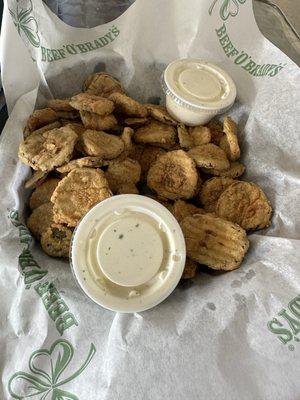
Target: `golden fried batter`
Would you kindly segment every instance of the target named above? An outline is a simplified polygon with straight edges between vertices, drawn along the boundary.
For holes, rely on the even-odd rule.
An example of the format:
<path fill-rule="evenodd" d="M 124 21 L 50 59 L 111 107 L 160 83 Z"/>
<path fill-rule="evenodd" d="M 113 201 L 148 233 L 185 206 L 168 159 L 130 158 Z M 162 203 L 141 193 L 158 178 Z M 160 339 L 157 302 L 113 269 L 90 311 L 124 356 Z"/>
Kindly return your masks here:
<path fill-rule="evenodd" d="M 96 73 L 89 75 L 84 84 L 84 91 L 97 96 L 106 97 L 115 92 L 123 93 L 122 87 L 119 81 L 111 76 L 111 75 L 105 72 Z"/>
<path fill-rule="evenodd" d="M 48 203 L 49 203 L 52 195 L 55 189 L 59 182 L 59 179 L 55 178 L 48 178 L 48 179 L 38 186 L 32 193 L 29 199 L 29 205 L 32 210 L 38 207 L 43 204 Z"/>
<path fill-rule="evenodd" d="M 242 164 L 238 162 L 231 162 L 230 165 L 229 169 L 219 170 L 212 168 L 203 168 L 204 171 L 209 174 L 217 176 L 233 178 L 234 179 L 241 176 L 244 172 L 246 167 Z"/>
<path fill-rule="evenodd" d="M 72 236 L 73 233 L 71 229 L 59 224 L 53 224 L 45 231 L 44 231 L 41 237 L 41 246 L 45 253 L 52 257 L 56 257 L 69 258 L 70 245 Z"/>
<path fill-rule="evenodd" d="M 36 110 L 31 114 L 27 122 L 27 126 L 30 132 L 32 132 L 59 119 L 59 117 L 55 111 L 50 108 L 43 108 L 45 109 Z"/>
<path fill-rule="evenodd" d="M 184 269 L 181 279 L 185 280 L 186 279 L 191 279 L 195 277 L 197 272 L 198 264 L 194 261 L 191 259 L 187 257 L 186 260 Z"/>
<path fill-rule="evenodd" d="M 79 137 L 87 128 L 80 122 L 67 120 L 68 119 L 62 119 L 61 122 L 63 126 L 68 126 L 76 132 Z"/>
<path fill-rule="evenodd" d="M 65 224 L 71 227 L 75 227 L 83 216 L 87 213 L 92 206 L 112 195 L 103 171 L 91 168 L 79 168 L 73 170 L 64 178 L 60 181 L 51 198 L 51 201 L 54 205 L 53 209 L 54 213 L 54 221 L 57 223 Z"/>
<path fill-rule="evenodd" d="M 219 270 L 232 270 L 239 267 L 249 247 L 249 242 L 245 231 L 238 225 L 220 218 L 216 217 L 211 214 L 200 214 L 184 218 L 180 224 L 185 238 L 186 244 L 187 256 L 192 259 L 211 268 Z"/>
<path fill-rule="evenodd" d="M 195 163 L 183 150 L 175 150 L 162 155 L 153 163 L 148 172 L 147 181 L 148 186 L 152 189 L 159 195 L 172 200 L 181 199 L 188 199 L 193 197 L 196 193 L 198 181 L 198 175 Z"/>
<path fill-rule="evenodd" d="M 189 127 L 189 133 L 193 140 L 193 142 L 194 146 L 196 146 L 210 143 L 211 139 L 211 132 L 209 128 L 204 126 L 197 126 L 193 127 Z"/>
<path fill-rule="evenodd" d="M 184 218 L 188 216 L 192 216 L 196 214 L 203 214 L 204 210 L 197 207 L 192 204 L 186 202 L 182 200 L 176 200 L 174 204 L 174 215 L 178 222 L 181 222 Z"/>
<path fill-rule="evenodd" d="M 125 184 L 131 183 L 132 184 L 136 184 L 140 180 L 141 172 L 141 168 L 139 163 L 135 160 L 128 158 L 120 161 L 114 161 L 110 162 L 107 171 L 105 172 L 105 176 L 109 184 L 110 189 L 116 194 L 120 185 Z"/>
<path fill-rule="evenodd" d="M 238 181 L 229 186 L 220 196 L 217 202 L 216 209 L 216 213 L 221 217 L 225 219 L 236 223 L 246 230 L 262 229 L 270 225 L 270 221 L 272 210 L 270 204 L 262 190 L 259 186 L 253 183 Z"/>
<path fill-rule="evenodd" d="M 216 208 L 216 204 L 218 199 L 223 191 L 229 187 L 235 181 L 231 178 L 221 177 L 214 177 L 204 182 L 198 196 L 198 200 L 202 203 L 206 212 L 215 212 Z"/>
<path fill-rule="evenodd" d="M 49 172 L 39 171 L 34 171 L 32 175 L 25 183 L 25 185 L 24 185 L 26 189 L 39 187 L 38 186 L 43 182 L 44 182 L 47 177 L 48 173 Z"/>
<path fill-rule="evenodd" d="M 183 149 L 190 149 L 194 147 L 194 143 L 193 139 L 190 135 L 188 130 L 184 124 L 180 124 L 177 128 L 178 137 L 180 145 Z"/>
<path fill-rule="evenodd" d="M 134 130 L 133 129 L 129 127 L 125 127 L 121 135 L 121 138 L 124 144 L 124 150 L 128 156 L 133 150 L 134 146 L 134 145 L 132 142 L 132 138 L 134 134 Z"/>
<path fill-rule="evenodd" d="M 80 116 L 85 127 L 90 129 L 101 130 L 108 130 L 113 129 L 117 127 L 117 121 L 113 114 L 108 115 L 104 116 L 100 116 L 97 114 L 85 111 L 80 111 Z"/>
<path fill-rule="evenodd" d="M 146 125 L 149 121 L 149 119 L 145 117 L 141 118 L 142 117 L 132 117 L 130 118 L 125 118 L 124 120 L 124 124 L 136 128 Z"/>
<path fill-rule="evenodd" d="M 219 145 L 221 139 L 223 135 L 223 132 L 222 127 L 219 122 L 218 122 L 215 120 L 211 120 L 207 125 L 208 129 L 209 128 L 211 136 L 211 142 L 215 144 L 215 145 Z"/>
<path fill-rule="evenodd" d="M 103 159 L 100 157 L 86 156 L 88 157 L 84 157 L 72 160 L 68 163 L 56 169 L 60 173 L 68 173 L 74 169 L 79 168 L 85 167 L 96 168 L 103 166 Z"/>
<path fill-rule="evenodd" d="M 128 154 L 128 158 L 129 157 L 136 160 L 141 164 L 141 157 L 143 152 L 145 148 L 145 146 L 144 145 L 140 145 L 132 143 L 132 146 Z"/>
<path fill-rule="evenodd" d="M 87 93 L 79 93 L 71 98 L 70 103 L 76 110 L 86 111 L 98 114 L 98 115 L 103 116 L 108 115 L 112 113 L 114 109 L 114 103 L 106 98 L 97 96 Z"/>
<path fill-rule="evenodd" d="M 188 151 L 189 156 L 193 158 L 196 162 L 197 166 L 207 168 L 213 168 L 219 170 L 223 170 L 229 168 L 230 164 L 228 160 L 224 151 L 217 146 L 211 143 L 199 146 L 197 146 Z"/>
<path fill-rule="evenodd" d="M 150 116 L 154 119 L 160 122 L 176 126 L 179 123 L 171 117 L 164 106 L 151 104 L 146 104 L 145 106 Z"/>
<path fill-rule="evenodd" d="M 124 194 L 139 194 L 139 192 L 135 184 L 133 183 L 121 183 L 116 192 L 117 195 Z"/>
<path fill-rule="evenodd" d="M 240 150 L 238 142 L 237 133 L 237 126 L 235 122 L 229 117 L 225 117 L 223 127 L 223 129 L 225 133 L 221 139 L 220 142 L 220 146 L 225 152 L 227 156 L 230 161 L 235 161 L 239 159 L 240 157 Z"/>
<path fill-rule="evenodd" d="M 60 121 L 56 121 L 52 123 L 51 123 L 40 128 L 32 132 L 29 131 L 27 127 L 24 130 L 24 138 L 26 138 L 29 134 L 33 133 L 34 134 L 42 133 L 53 129 L 58 128 L 62 126 L 62 124 Z"/>
<path fill-rule="evenodd" d="M 100 157 L 104 159 L 113 159 L 120 155 L 123 151 L 125 146 L 121 138 L 101 131 L 90 130 L 86 130 L 81 136 L 80 141 L 80 145 L 84 153 L 90 156 L 95 156 Z"/>
<path fill-rule="evenodd" d="M 115 105 L 116 112 L 127 116 L 138 117 L 146 117 L 148 114 L 146 107 L 135 100 L 126 95 L 122 93 L 115 92 L 115 93 L 110 94 L 109 99 L 113 101 Z"/>
<path fill-rule="evenodd" d="M 148 172 L 152 164 L 156 161 L 159 156 L 166 153 L 166 151 L 161 148 L 157 147 L 149 146 L 145 146 L 142 151 L 138 160 L 141 166 L 141 179 L 142 181 L 146 181 Z"/>
<path fill-rule="evenodd" d="M 77 135 L 68 125 L 57 129 L 55 129 L 41 133 L 33 133 L 26 138 L 19 146 L 19 157 L 22 162 L 36 170 L 49 171 L 57 167 L 62 165 L 70 160 L 77 139 Z"/>
<path fill-rule="evenodd" d="M 153 120 L 148 124 L 136 130 L 133 138 L 136 143 L 142 143 L 160 147 L 168 149 L 172 148 L 176 143 L 177 136 L 175 128 L 173 126 L 164 124 L 160 122 Z"/>
<path fill-rule="evenodd" d="M 70 99 L 53 99 L 48 101 L 48 107 L 55 111 L 74 111 L 73 107 L 70 104 Z"/>
<path fill-rule="evenodd" d="M 80 118 L 79 112 L 77 110 L 73 109 L 72 111 L 56 111 L 57 116 L 62 119 L 63 119 L 72 120 L 70 121 L 76 120 Z"/>
<path fill-rule="evenodd" d="M 33 210 L 27 221 L 27 225 L 29 229 L 32 233 L 35 238 L 39 240 L 44 231 L 53 223 L 53 207 L 52 203 L 48 202 L 41 205 Z"/>

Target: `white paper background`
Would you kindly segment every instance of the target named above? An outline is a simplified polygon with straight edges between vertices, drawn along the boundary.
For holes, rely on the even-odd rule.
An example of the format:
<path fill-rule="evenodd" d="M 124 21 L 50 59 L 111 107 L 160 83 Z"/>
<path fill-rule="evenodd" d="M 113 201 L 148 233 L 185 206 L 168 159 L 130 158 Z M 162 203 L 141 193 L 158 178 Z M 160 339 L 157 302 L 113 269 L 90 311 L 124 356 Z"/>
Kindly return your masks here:
<path fill-rule="evenodd" d="M 275 77 L 253 77 L 226 57 L 214 31 L 223 24 L 219 12 L 222 1 L 216 3 L 211 17 L 207 13 L 212 1 L 188 0 L 138 0 L 120 17 L 111 23 L 91 29 L 73 28 L 65 25 L 38 0 L 33 2 L 33 14 L 38 23 L 41 43 L 44 47 L 59 48 L 66 43 L 83 43 L 102 36 L 114 23 L 122 33 L 108 46 L 96 51 L 69 57 L 52 63 L 42 63 L 40 49 L 28 48 L 36 62 L 32 62 L 10 19 L 9 12 L 5 14 L 1 44 L 2 79 L 11 115 L 1 136 L 0 149 L 1 214 L 0 225 L 1 250 L 0 269 L 1 295 L 0 320 L 0 366 L 3 385 L 0 389 L 0 399 L 10 399 L 8 381 L 16 371 L 30 372 L 28 362 L 33 351 L 43 348 L 48 349 L 60 336 L 33 287 L 25 289 L 24 280 L 18 269 L 18 257 L 23 247 L 19 242 L 18 231 L 7 218 L 8 210 L 18 209 L 22 220 L 24 203 L 28 195 L 22 186 L 30 170 L 17 161 L 17 151 L 26 119 L 34 107 L 37 91 L 33 90 L 41 77 L 38 104 L 43 106 L 47 97 L 69 94 L 79 91 L 86 74 L 103 67 L 121 79 L 129 93 L 141 100 L 162 96 L 159 79 L 165 65 L 175 58 L 188 56 L 204 58 L 217 63 L 232 75 L 237 85 L 239 100 L 230 113 L 239 123 L 243 160 L 247 167 L 246 179 L 255 181 L 263 187 L 274 208 L 273 224 L 269 229 L 250 236 L 251 248 L 241 269 L 225 274 L 201 272 L 192 283 L 181 286 L 162 304 L 146 312 L 129 315 L 116 314 L 98 307 L 86 298 L 78 288 L 67 263 L 46 257 L 36 244 L 31 251 L 42 269 L 49 271 L 43 281 L 53 282 L 79 324 L 65 331 L 63 335 L 74 347 L 74 357 L 64 373 L 70 375 L 86 357 L 91 343 L 96 346 L 96 354 L 83 373 L 62 387 L 81 399 L 217 399 L 299 399 L 300 346 L 294 338 L 285 346 L 266 326 L 275 317 L 291 332 L 288 322 L 277 315 L 300 291 L 300 211 L 299 72 L 299 68 L 261 35 L 255 23 L 250 0 L 239 6 L 239 14 L 226 20 L 228 34 L 237 49 L 246 51 L 259 64 L 284 64 L 283 70 Z M 9 7 L 17 6 L 15 1 L 9 1 Z M 295 351 L 288 351 L 291 343 Z M 40 394 L 33 399 L 42 399 Z"/>

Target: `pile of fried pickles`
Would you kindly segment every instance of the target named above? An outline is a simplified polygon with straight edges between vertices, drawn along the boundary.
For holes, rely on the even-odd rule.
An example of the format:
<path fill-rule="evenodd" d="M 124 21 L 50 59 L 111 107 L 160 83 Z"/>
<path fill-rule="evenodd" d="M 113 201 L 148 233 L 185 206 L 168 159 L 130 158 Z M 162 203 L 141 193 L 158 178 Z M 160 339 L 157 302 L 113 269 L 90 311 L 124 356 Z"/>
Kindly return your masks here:
<path fill-rule="evenodd" d="M 223 125 L 213 119 L 205 126 L 188 127 L 175 121 L 163 106 L 151 104 L 141 104 L 126 94 L 119 81 L 106 72 L 91 74 L 86 80 L 82 92 L 66 99 L 53 99 L 48 102 L 47 108 L 35 110 L 30 116 L 24 131 L 24 139 L 19 148 L 19 159 L 33 169 L 33 174 L 25 184 L 26 189 L 33 189 L 29 199 L 30 215 L 27 220 L 28 227 L 46 254 L 55 257 L 68 258 L 71 238 L 74 228 L 93 205 L 114 195 L 123 194 L 140 194 L 149 196 L 167 207 L 179 222 L 186 240 L 187 258 L 182 278 L 187 279 L 195 276 L 199 263 L 213 269 L 229 271 L 239 267 L 249 247 L 248 232 L 269 227 L 272 210 L 268 200 L 260 187 L 256 183 L 241 181 L 246 166 L 239 162 L 240 150 L 236 123 L 229 116 L 225 117 Z"/>

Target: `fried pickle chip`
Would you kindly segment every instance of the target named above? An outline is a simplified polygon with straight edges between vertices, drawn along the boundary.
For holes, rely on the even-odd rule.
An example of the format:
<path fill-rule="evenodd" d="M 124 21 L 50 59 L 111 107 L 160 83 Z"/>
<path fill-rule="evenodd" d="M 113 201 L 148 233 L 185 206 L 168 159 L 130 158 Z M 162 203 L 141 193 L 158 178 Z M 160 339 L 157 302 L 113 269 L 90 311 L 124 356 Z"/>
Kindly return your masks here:
<path fill-rule="evenodd" d="M 135 184 L 133 183 L 122 183 L 118 188 L 116 192 L 117 195 L 124 194 L 139 194 L 139 192 Z"/>
<path fill-rule="evenodd" d="M 105 172 L 105 176 L 108 182 L 110 189 L 115 193 L 117 193 L 119 186 L 123 184 L 129 184 L 127 183 L 136 184 L 140 180 L 141 172 L 141 168 L 139 163 L 135 160 L 128 158 L 120 161 L 114 161 L 110 162 L 107 171 Z"/>
<path fill-rule="evenodd" d="M 225 117 L 223 127 L 223 129 L 225 133 L 221 139 L 220 142 L 220 146 L 225 152 L 227 156 L 230 161 L 235 161 L 239 159 L 240 157 L 240 148 L 238 143 L 237 132 L 237 126 L 235 122 L 229 117 Z"/>
<path fill-rule="evenodd" d="M 41 133 L 33 133 L 26 138 L 19 146 L 19 158 L 24 164 L 29 165 L 36 170 L 49 171 L 69 161 L 73 152 L 77 137 L 77 135 L 69 126 L 59 128 Z"/>
<path fill-rule="evenodd" d="M 141 160 L 142 154 L 145 148 L 145 146 L 144 145 L 132 143 L 132 146 L 128 154 L 128 157 L 137 160 L 141 165 Z"/>
<path fill-rule="evenodd" d="M 124 92 L 121 85 L 119 81 L 106 72 L 95 73 L 90 75 L 86 80 L 83 87 L 84 91 L 94 95 L 103 97 L 107 97 L 111 94 L 117 92 L 123 93 Z"/>
<path fill-rule="evenodd" d="M 63 126 L 67 126 L 69 127 L 80 137 L 81 134 L 87 129 L 82 123 L 78 122 L 71 122 L 68 120 L 62 120 Z"/>
<path fill-rule="evenodd" d="M 52 99 L 48 101 L 48 107 L 55 111 L 74 111 L 74 109 L 70 104 L 70 99 Z"/>
<path fill-rule="evenodd" d="M 193 139 L 190 135 L 188 130 L 184 124 L 180 124 L 177 128 L 178 137 L 180 145 L 183 149 L 190 149 L 194 147 L 194 143 Z"/>
<path fill-rule="evenodd" d="M 43 182 L 44 182 L 47 177 L 48 173 L 49 172 L 39 171 L 34 171 L 32 175 L 25 183 L 25 185 L 24 185 L 26 189 L 39 187 L 38 186 Z"/>
<path fill-rule="evenodd" d="M 198 196 L 198 199 L 203 206 L 206 212 L 216 212 L 216 204 L 218 199 L 224 190 L 228 188 L 231 184 L 235 182 L 232 178 L 220 177 L 214 177 L 204 182 Z"/>
<path fill-rule="evenodd" d="M 174 151 L 171 151 L 158 157 L 158 159 L 153 163 L 148 172 L 147 181 L 148 186 L 159 195 L 172 200 L 181 199 L 188 199 L 193 197 L 196 193 L 198 181 L 198 175 L 195 163 L 183 150 L 178 150 Z"/>
<path fill-rule="evenodd" d="M 213 168 L 203 168 L 204 172 L 208 173 L 209 174 L 217 176 L 233 178 L 234 179 L 239 177 L 243 174 L 245 170 L 245 166 L 242 164 L 238 162 L 231 162 L 230 165 L 229 169 L 222 170 L 218 170 Z"/>
<path fill-rule="evenodd" d="M 179 123 L 171 117 L 164 106 L 151 104 L 146 104 L 145 106 L 150 116 L 154 119 L 160 122 L 176 126 Z"/>
<path fill-rule="evenodd" d="M 132 138 L 134 134 L 134 130 L 133 129 L 129 127 L 125 127 L 121 135 L 121 140 L 123 141 L 124 145 L 124 153 L 125 151 L 127 156 L 128 155 L 133 151 L 134 145 L 132 141 Z"/>
<path fill-rule="evenodd" d="M 164 124 L 160 122 L 153 120 L 148 124 L 136 130 L 133 138 L 136 143 L 142 143 L 160 147 L 168 149 L 172 148 L 176 143 L 177 136 L 175 128 L 173 126 Z"/>
<path fill-rule="evenodd" d="M 66 119 L 71 121 L 75 120 L 79 120 L 80 116 L 78 110 L 73 109 L 73 111 L 56 111 L 57 116 L 62 119 Z"/>
<path fill-rule="evenodd" d="M 194 146 L 196 146 L 210 143 L 211 139 L 211 132 L 209 128 L 204 126 L 195 126 L 193 127 L 189 127 L 189 133 L 193 140 Z"/>
<path fill-rule="evenodd" d="M 108 130 L 113 129 L 117 127 L 117 121 L 113 114 L 108 115 L 104 116 L 100 116 L 97 114 L 85 111 L 80 111 L 80 116 L 85 127 L 90 129 L 101 130 Z"/>
<path fill-rule="evenodd" d="M 129 118 L 125 118 L 124 120 L 124 124 L 128 126 L 136 128 L 146 125 L 149 121 L 150 120 L 146 117 L 140 118 L 142 117 L 133 117 Z"/>
<path fill-rule="evenodd" d="M 203 214 L 204 210 L 199 208 L 192 204 L 186 202 L 182 200 L 176 200 L 173 206 L 174 214 L 174 215 L 178 222 L 181 222 L 184 218 L 188 216 L 192 216 L 196 214 Z"/>
<path fill-rule="evenodd" d="M 44 231 L 46 231 L 49 226 L 53 223 L 53 204 L 50 202 L 41 205 L 33 210 L 31 214 L 27 220 L 27 225 L 29 229 L 32 233 L 35 238 L 39 240 Z"/>
<path fill-rule="evenodd" d="M 29 131 L 27 127 L 25 127 L 24 132 L 24 138 L 25 138 L 31 134 L 31 133 L 36 134 L 45 132 L 53 129 L 58 128 L 62 126 L 62 124 L 60 121 L 56 121 L 52 123 L 51 123 L 40 128 L 32 132 Z"/>
<path fill-rule="evenodd" d="M 149 146 L 145 146 L 142 151 L 140 155 L 139 162 L 141 166 L 141 179 L 142 181 L 146 181 L 148 172 L 152 164 L 156 161 L 159 156 L 166 153 L 167 152 L 163 149 L 158 147 Z"/>
<path fill-rule="evenodd" d="M 87 93 L 79 93 L 71 98 L 70 103 L 76 110 L 86 111 L 94 113 L 103 116 L 108 115 L 112 113 L 114 109 L 114 103 L 105 97 L 101 97 L 97 96 Z"/>
<path fill-rule="evenodd" d="M 60 181 L 51 198 L 51 202 L 55 205 L 53 206 L 54 216 L 54 221 L 57 223 L 65 224 L 70 227 L 75 227 L 83 216 L 87 213 L 92 206 L 112 195 L 103 171 L 91 168 L 78 168 L 73 170 L 64 178 Z"/>
<path fill-rule="evenodd" d="M 32 210 L 38 207 L 43 204 L 48 203 L 49 203 L 52 195 L 55 189 L 59 182 L 59 179 L 55 178 L 49 178 L 46 180 L 33 191 L 29 199 L 29 205 Z"/>
<path fill-rule="evenodd" d="M 103 160 L 101 157 L 91 156 L 86 156 L 88 157 L 84 157 L 72 160 L 68 163 L 56 169 L 59 173 L 68 173 L 74 169 L 78 168 L 87 167 L 94 168 L 98 168 L 103 166 Z"/>
<path fill-rule="evenodd" d="M 199 145 L 207 144 L 210 142 L 211 138 L 210 130 L 206 127 L 202 126 L 198 126 L 192 127 L 187 128 L 184 124 L 180 124 L 177 128 L 178 135 L 180 146 L 185 149 L 191 149 Z"/>
<path fill-rule="evenodd" d="M 135 100 L 124 94 L 123 93 L 115 92 L 115 93 L 110 94 L 109 99 L 113 101 L 115 105 L 116 112 L 122 114 L 129 116 L 136 117 L 146 117 L 148 114 L 146 107 Z"/>
<path fill-rule="evenodd" d="M 198 214 L 193 216 L 184 218 L 180 224 L 185 238 L 186 244 L 187 256 L 195 261 L 217 270 L 224 270 L 229 271 L 239 267 L 249 247 L 249 242 L 245 230 L 238 225 L 215 216 L 211 214 Z"/>
<path fill-rule="evenodd" d="M 191 279 L 195 277 L 197 272 L 198 264 L 194 261 L 191 259 L 187 257 L 186 260 L 184 269 L 181 279 L 185 280 L 186 279 Z"/>
<path fill-rule="evenodd" d="M 41 236 L 41 246 L 45 253 L 52 257 L 56 257 L 67 258 L 69 257 L 70 246 L 72 235 L 73 233 L 71 229 L 64 226 L 60 224 L 52 224 L 49 228 L 44 231 Z"/>
<path fill-rule="evenodd" d="M 217 202 L 216 208 L 216 212 L 220 217 L 238 224 L 245 230 L 249 230 L 262 229 L 269 226 L 272 210 L 271 205 L 260 187 L 254 183 L 238 181 L 229 186 L 220 196 Z"/>
<path fill-rule="evenodd" d="M 59 117 L 55 111 L 50 108 L 45 108 L 43 109 L 35 110 L 30 116 L 28 119 L 27 124 L 27 128 L 28 128 L 30 132 L 32 132 L 59 119 Z"/>
<path fill-rule="evenodd" d="M 223 132 L 221 124 L 215 120 L 212 120 L 206 125 L 208 129 L 209 128 L 211 136 L 211 142 L 216 145 L 220 145 L 220 141 L 223 135 Z"/>
<path fill-rule="evenodd" d="M 90 130 L 86 130 L 81 136 L 80 141 L 80 145 L 84 153 L 90 156 L 95 156 L 100 157 L 104 159 L 113 159 L 119 156 L 123 151 L 125 146 L 123 140 L 119 137 L 100 131 Z"/>
<path fill-rule="evenodd" d="M 223 170 L 229 168 L 230 164 L 228 160 L 224 151 L 217 146 L 209 142 L 208 144 L 197 146 L 188 151 L 189 156 L 193 158 L 196 163 L 198 167 L 213 168 L 219 170 Z"/>

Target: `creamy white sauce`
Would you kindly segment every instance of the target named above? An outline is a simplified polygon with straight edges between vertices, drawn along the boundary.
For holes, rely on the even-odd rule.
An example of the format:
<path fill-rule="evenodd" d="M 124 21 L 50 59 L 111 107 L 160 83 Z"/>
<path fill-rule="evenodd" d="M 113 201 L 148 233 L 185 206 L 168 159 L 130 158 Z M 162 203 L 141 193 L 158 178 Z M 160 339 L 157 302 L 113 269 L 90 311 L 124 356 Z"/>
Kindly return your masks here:
<path fill-rule="evenodd" d="M 233 104 L 236 94 L 236 89 L 234 83 L 227 73 L 215 65 L 194 59 L 182 59 L 171 63 L 166 69 L 164 75 L 164 80 L 166 95 L 166 105 L 169 112 L 175 119 L 188 125 L 198 125 L 207 122 L 215 115 Z"/>
<path fill-rule="evenodd" d="M 101 305 L 114 310 L 134 311 L 146 308 L 161 301 L 173 290 L 180 278 L 184 266 L 185 254 L 184 240 L 179 226 L 173 216 L 160 204 L 150 199 L 135 195 L 122 195 L 104 201 L 104 207 L 98 206 L 99 210 L 90 211 L 81 222 L 74 236 L 72 251 L 72 263 L 75 276 L 88 295 Z M 114 204 L 125 197 L 133 198 L 138 205 L 124 207 L 116 207 L 113 212 Z"/>

